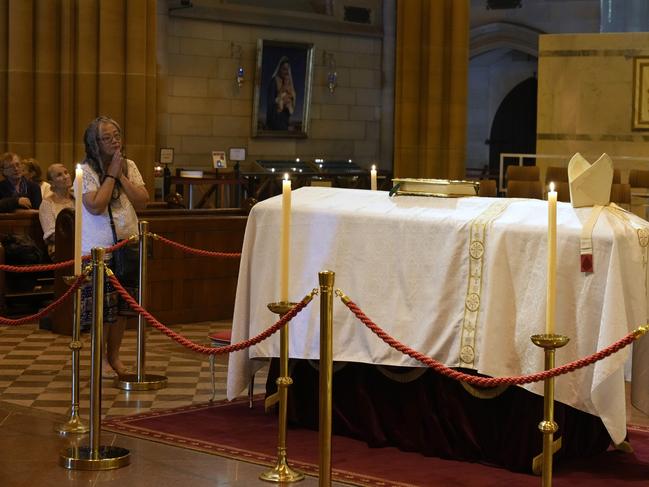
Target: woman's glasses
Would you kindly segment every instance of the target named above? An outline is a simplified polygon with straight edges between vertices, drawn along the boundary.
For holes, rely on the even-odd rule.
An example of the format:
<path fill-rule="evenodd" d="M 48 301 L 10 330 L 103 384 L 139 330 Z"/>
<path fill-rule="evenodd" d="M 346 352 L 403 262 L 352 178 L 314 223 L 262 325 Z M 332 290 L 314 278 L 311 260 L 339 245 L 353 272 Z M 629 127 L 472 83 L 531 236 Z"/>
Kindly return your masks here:
<path fill-rule="evenodd" d="M 112 134 L 105 134 L 100 137 L 100 141 L 106 144 L 110 143 L 114 141 L 120 142 L 122 138 L 121 134 L 118 132 L 116 132 Z"/>

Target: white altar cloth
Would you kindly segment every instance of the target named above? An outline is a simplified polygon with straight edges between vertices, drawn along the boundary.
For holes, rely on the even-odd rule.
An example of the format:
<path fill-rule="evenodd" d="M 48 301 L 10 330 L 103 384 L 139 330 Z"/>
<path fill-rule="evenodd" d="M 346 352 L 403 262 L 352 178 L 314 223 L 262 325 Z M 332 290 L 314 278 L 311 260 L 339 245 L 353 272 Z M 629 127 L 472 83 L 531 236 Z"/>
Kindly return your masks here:
<path fill-rule="evenodd" d="M 450 366 L 470 366 L 484 375 L 502 376 L 532 373 L 543 369 L 543 353 L 530 342 L 530 336 L 545 331 L 547 202 L 539 200 L 468 197 L 455 199 L 408 196 L 388 197 L 388 192 L 306 187 L 293 191 L 290 256 L 290 299 L 297 302 L 318 284 L 318 271 L 334 270 L 336 287 L 347 293 L 374 322 L 405 344 Z M 646 246 L 641 246 L 639 236 L 648 223 L 634 215 L 604 210 L 593 233 L 594 273 L 580 273 L 580 232 L 591 208 L 573 208 L 569 203 L 558 203 L 556 332 L 570 336 L 570 343 L 556 354 L 557 365 L 584 357 L 618 340 L 647 319 Z M 279 299 L 279 261 L 281 196 L 254 205 L 247 224 L 237 290 L 232 337 L 234 343 L 258 334 L 278 319 L 265 305 Z M 601 417 L 614 442 L 622 442 L 626 432 L 624 365 L 631 351 L 627 348 L 613 356 L 556 380 L 556 400 Z M 422 366 L 418 362 L 390 348 L 358 321 L 339 300 L 334 300 L 334 360 L 402 366 Z M 230 400 L 245 391 L 257 359 L 279 355 L 279 332 L 268 340 L 229 357 L 227 392 Z M 290 357 L 303 359 L 319 358 L 319 307 L 317 299 L 290 323 Z M 524 386 L 534 393 L 542 394 L 542 383 Z"/>

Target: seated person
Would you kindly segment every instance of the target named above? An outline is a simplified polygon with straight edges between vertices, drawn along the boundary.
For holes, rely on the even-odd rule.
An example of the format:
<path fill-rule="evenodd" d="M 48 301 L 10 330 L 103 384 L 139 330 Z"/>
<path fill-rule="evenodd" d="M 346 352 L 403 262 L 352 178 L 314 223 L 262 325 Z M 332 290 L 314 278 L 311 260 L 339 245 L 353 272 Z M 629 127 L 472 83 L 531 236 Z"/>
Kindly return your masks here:
<path fill-rule="evenodd" d="M 41 190 L 38 185 L 30 181 L 22 175 L 22 170 L 20 158 L 17 154 L 10 152 L 6 152 L 0 158 L 0 163 L 2 166 L 2 173 L 5 178 L 0 184 L 0 198 L 12 197 L 23 202 L 18 204 L 22 207 L 29 209 L 38 209 L 42 200 Z"/>
<path fill-rule="evenodd" d="M 38 185 L 41 189 L 42 198 L 45 199 L 49 194 L 51 190 L 49 182 L 42 180 L 42 170 L 39 163 L 36 159 L 32 158 L 22 159 L 23 176 L 24 175 L 26 179 L 30 180 Z"/>
<path fill-rule="evenodd" d="M 7 197 L 3 198 L 0 198 L 0 213 L 10 213 L 15 211 L 19 209 L 28 209 L 31 205 L 30 200 L 25 197 Z"/>
<path fill-rule="evenodd" d="M 55 225 L 57 216 L 60 211 L 65 208 L 74 208 L 74 200 L 71 191 L 72 184 L 71 177 L 67 169 L 61 164 L 56 163 L 49 166 L 47 171 L 47 175 L 51 188 L 51 192 L 43 200 L 39 209 L 39 217 L 43 232 L 43 238 L 47 246 L 48 254 L 53 261 L 54 258 L 55 244 L 54 240 L 55 236 Z"/>

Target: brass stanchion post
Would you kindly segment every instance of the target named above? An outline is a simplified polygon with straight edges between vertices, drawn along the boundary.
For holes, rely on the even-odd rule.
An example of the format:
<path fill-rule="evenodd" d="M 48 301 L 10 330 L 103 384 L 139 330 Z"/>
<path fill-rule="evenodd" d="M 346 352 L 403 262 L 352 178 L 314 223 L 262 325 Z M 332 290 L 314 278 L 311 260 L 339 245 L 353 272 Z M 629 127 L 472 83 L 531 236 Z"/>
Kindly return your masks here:
<path fill-rule="evenodd" d="M 90 428 L 81 420 L 79 413 L 80 371 L 80 351 L 83 345 L 80 339 L 81 313 L 81 290 L 80 288 L 75 291 L 75 297 L 73 307 L 73 317 L 72 338 L 69 347 L 71 351 L 71 400 L 70 417 L 68 421 L 57 426 L 55 430 L 63 435 L 70 434 L 82 434 L 88 432 Z M 67 280 L 71 286 L 77 276 L 70 276 L 72 278 Z"/>
<path fill-rule="evenodd" d="M 60 465 L 68 469 L 89 470 L 104 470 L 120 468 L 129 464 L 130 460 L 130 454 L 128 450 L 117 446 L 100 446 L 101 426 L 101 382 L 103 343 L 104 268 L 104 262 L 105 248 L 92 248 L 93 268 L 93 320 L 92 337 L 90 414 L 90 446 L 70 447 L 62 451 L 59 458 Z"/>
<path fill-rule="evenodd" d="M 335 273 L 331 271 L 323 271 L 319 273 L 320 294 L 321 298 L 320 305 L 320 350 L 319 375 L 319 487 L 330 487 L 332 470 L 331 459 L 332 412 L 332 386 L 333 364 L 333 289 L 335 277 Z"/>
<path fill-rule="evenodd" d="M 558 430 L 558 426 L 554 419 L 554 378 L 548 378 L 544 380 L 544 419 L 539 423 L 538 427 L 543 435 L 542 466 L 541 474 L 543 487 L 551 487 L 552 483 L 553 455 L 555 451 L 554 439 L 554 435 Z M 551 334 L 542 334 L 531 336 L 532 342 L 539 347 L 544 349 L 545 360 L 544 361 L 545 371 L 554 368 L 555 360 L 555 350 L 564 346 L 568 343 L 569 338 L 563 335 Z"/>
<path fill-rule="evenodd" d="M 278 436 L 278 455 L 277 462 L 274 468 L 261 474 L 259 478 L 265 481 L 279 483 L 283 483 L 296 482 L 304 479 L 304 475 L 290 468 L 287 461 L 286 450 L 287 410 L 288 387 L 293 383 L 288 371 L 289 353 L 289 335 L 288 331 L 289 322 L 280 329 L 280 375 L 276 382 L 278 387 L 279 401 Z M 295 303 L 286 302 L 268 303 L 268 308 L 274 313 L 284 317 L 295 304 Z"/>
<path fill-rule="evenodd" d="M 155 390 L 163 388 L 167 386 L 167 377 L 158 375 L 145 374 L 146 346 L 146 322 L 143 316 L 138 314 L 136 364 L 136 373 L 126 375 L 119 377 L 116 383 L 118 388 L 125 390 Z M 148 271 L 148 257 L 147 253 L 148 243 L 148 221 L 139 221 L 139 273 L 138 302 L 144 309 L 146 306 L 147 298 L 147 291 L 146 282 Z"/>

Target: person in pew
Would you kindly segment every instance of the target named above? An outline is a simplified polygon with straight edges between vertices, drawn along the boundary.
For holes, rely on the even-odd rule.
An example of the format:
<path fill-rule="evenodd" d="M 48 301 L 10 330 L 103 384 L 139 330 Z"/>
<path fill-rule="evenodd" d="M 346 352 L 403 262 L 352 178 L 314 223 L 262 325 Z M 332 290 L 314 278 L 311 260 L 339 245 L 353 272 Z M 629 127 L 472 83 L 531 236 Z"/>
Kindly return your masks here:
<path fill-rule="evenodd" d="M 51 187 L 49 182 L 42 179 L 42 170 L 38 161 L 33 158 L 22 159 L 22 164 L 23 174 L 25 178 L 33 182 L 39 186 L 41 190 L 42 199 L 44 200 L 51 193 Z"/>
<path fill-rule="evenodd" d="M 17 199 L 18 207 L 38 210 L 42 200 L 42 196 L 40 187 L 23 176 L 23 174 L 20 157 L 16 154 L 11 152 L 6 152 L 0 158 L 0 163 L 2 166 L 2 173 L 5 179 L 0 182 L 0 198 L 12 197 Z"/>
<path fill-rule="evenodd" d="M 5 197 L 0 199 L 0 213 L 11 213 L 17 210 L 23 210 L 31 208 L 31 203 L 29 199 L 25 197 Z"/>
<path fill-rule="evenodd" d="M 135 163 L 123 155 L 123 133 L 117 122 L 107 116 L 100 116 L 90 123 L 84 132 L 85 157 L 82 163 L 83 178 L 82 191 L 82 254 L 89 254 L 94 247 L 111 247 L 115 242 L 113 231 L 119 241 L 139 232 L 136 211 L 145 207 L 149 199 L 142 177 Z M 102 371 L 104 378 L 113 378 L 117 375 L 121 376 L 130 373 L 118 356 L 126 323 L 124 314 L 128 307 L 124 302 L 120 307 L 120 299 L 116 291 L 107 279 L 105 285 L 104 317 L 106 350 Z M 87 284 L 82 290 L 82 325 L 92 323 L 92 288 Z M 112 257 L 108 257 L 108 264 L 110 267 Z"/>
<path fill-rule="evenodd" d="M 66 167 L 58 162 L 49 166 L 47 172 L 47 176 L 51 190 L 48 195 L 44 198 L 39 209 L 39 218 L 43 232 L 43 238 L 47 246 L 48 255 L 54 261 L 55 243 L 55 229 L 56 219 L 60 211 L 65 208 L 74 208 L 74 199 L 71 192 L 72 182 L 71 177 Z"/>

